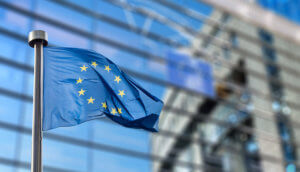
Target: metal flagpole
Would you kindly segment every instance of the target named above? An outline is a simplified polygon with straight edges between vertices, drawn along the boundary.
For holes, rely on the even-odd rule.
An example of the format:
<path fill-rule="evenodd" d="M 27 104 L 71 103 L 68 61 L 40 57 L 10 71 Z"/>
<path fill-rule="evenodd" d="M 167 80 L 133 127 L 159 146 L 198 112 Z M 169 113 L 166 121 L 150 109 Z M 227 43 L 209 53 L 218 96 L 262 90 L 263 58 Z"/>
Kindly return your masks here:
<path fill-rule="evenodd" d="M 28 42 L 31 47 L 34 47 L 35 54 L 34 75 L 34 88 L 33 105 L 33 109 L 32 132 L 32 145 L 31 166 L 31 172 L 42 172 L 42 124 L 43 102 L 43 46 L 47 46 L 48 42 L 48 37 L 46 32 L 41 30 L 34 30 L 29 33 Z"/>

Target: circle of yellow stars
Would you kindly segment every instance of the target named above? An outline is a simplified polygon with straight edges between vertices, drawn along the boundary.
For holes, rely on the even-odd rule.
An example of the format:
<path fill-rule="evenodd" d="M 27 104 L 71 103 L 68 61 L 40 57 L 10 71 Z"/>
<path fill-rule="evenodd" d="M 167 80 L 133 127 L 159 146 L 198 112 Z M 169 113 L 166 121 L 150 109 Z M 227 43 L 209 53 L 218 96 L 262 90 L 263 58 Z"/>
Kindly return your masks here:
<path fill-rule="evenodd" d="M 118 113 L 118 114 L 122 114 L 122 109 L 120 108 L 111 108 L 110 113 L 114 115 Z M 84 96 L 87 90 L 83 90 L 82 87 L 79 92 L 78 90 L 78 96 Z M 118 95 L 122 98 L 126 95 L 124 91 L 125 90 L 118 90 Z M 90 104 L 94 104 L 95 99 L 91 96 L 91 97 L 87 99 L 87 103 Z M 121 76 L 115 76 L 114 81 L 118 84 L 123 80 L 119 77 Z M 102 102 L 101 104 L 101 108 L 104 108 L 106 111 L 107 109 L 109 110 L 106 102 Z M 86 72 L 88 68 L 88 67 L 84 65 L 80 67 L 81 71 L 82 72 Z M 103 69 L 109 73 L 111 69 L 109 65 L 105 65 Z M 76 79 L 76 84 L 83 84 L 81 83 L 85 80 L 79 77 L 80 78 Z M 92 61 L 91 64 L 95 69 L 98 65 L 96 61 Z"/>

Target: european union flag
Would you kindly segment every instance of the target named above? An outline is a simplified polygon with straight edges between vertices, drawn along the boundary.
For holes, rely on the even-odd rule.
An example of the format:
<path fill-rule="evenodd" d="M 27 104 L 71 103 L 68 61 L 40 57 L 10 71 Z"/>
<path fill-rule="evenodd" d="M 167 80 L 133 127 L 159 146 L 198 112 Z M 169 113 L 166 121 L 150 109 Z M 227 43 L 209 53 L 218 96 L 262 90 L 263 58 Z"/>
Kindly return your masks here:
<path fill-rule="evenodd" d="M 95 52 L 87 50 L 75 48 L 54 47 L 44 48 L 44 100 L 43 131 L 59 127 L 76 125 L 86 121 L 98 118 L 104 115 L 116 122 L 124 126 L 132 128 L 141 128 L 150 131 L 158 131 L 157 127 L 159 115 L 163 106 L 163 102 L 138 85 L 134 80 L 123 72 L 111 61 L 107 58 Z"/>

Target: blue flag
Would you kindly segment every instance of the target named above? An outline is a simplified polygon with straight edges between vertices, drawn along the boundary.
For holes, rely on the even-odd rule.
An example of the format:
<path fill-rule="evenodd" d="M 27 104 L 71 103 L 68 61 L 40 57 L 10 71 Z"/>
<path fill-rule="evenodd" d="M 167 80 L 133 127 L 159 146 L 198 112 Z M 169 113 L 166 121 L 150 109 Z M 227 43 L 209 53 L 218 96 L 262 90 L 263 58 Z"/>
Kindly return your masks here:
<path fill-rule="evenodd" d="M 138 85 L 134 80 L 123 72 L 111 61 L 107 58 L 95 52 L 87 50 L 75 48 L 54 47 L 44 48 L 44 97 L 43 130 L 45 131 L 53 128 L 77 125 L 86 121 L 98 118 L 105 115 L 112 120 L 124 126 L 132 128 L 139 128 L 151 131 L 158 131 L 158 118 L 163 106 L 163 102 Z"/>

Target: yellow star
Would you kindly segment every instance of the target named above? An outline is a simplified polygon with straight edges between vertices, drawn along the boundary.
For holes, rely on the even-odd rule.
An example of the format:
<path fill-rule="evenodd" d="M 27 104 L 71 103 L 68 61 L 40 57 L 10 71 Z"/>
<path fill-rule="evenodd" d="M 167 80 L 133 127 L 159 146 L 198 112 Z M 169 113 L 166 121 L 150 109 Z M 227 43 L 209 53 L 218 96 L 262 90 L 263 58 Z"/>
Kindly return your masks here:
<path fill-rule="evenodd" d="M 111 112 L 114 116 L 117 112 L 115 108 L 112 108 Z"/>
<path fill-rule="evenodd" d="M 105 65 L 105 70 L 107 70 L 109 72 L 111 70 L 109 66 L 110 65 L 106 66 Z"/>
<path fill-rule="evenodd" d="M 92 103 L 93 105 L 95 98 L 94 100 L 91 96 L 88 100 L 87 98 L 88 102 L 88 104 Z"/>
<path fill-rule="evenodd" d="M 116 81 L 118 83 L 121 81 L 120 76 L 115 76 L 115 80 L 113 81 Z"/>
<path fill-rule="evenodd" d="M 87 90 L 80 89 L 82 90 L 78 91 L 79 95 L 80 97 L 80 95 L 84 95 L 84 92 Z"/>
<path fill-rule="evenodd" d="M 95 62 L 91 62 L 93 63 L 91 65 L 95 67 L 95 69 L 98 64 Z"/>
<path fill-rule="evenodd" d="M 118 113 L 121 114 L 122 114 L 122 109 L 120 108 L 118 108 Z"/>
<path fill-rule="evenodd" d="M 107 106 L 106 102 L 104 102 L 103 101 L 102 106 L 105 110 L 107 107 Z"/>
<path fill-rule="evenodd" d="M 117 95 L 120 95 L 122 97 L 125 95 L 124 90 L 119 90 L 119 94 Z"/>
<path fill-rule="evenodd" d="M 81 68 L 80 66 L 81 70 L 81 72 L 83 71 L 87 71 L 85 70 L 89 67 L 86 67 L 84 64 Z"/>
<path fill-rule="evenodd" d="M 77 81 L 77 83 L 75 84 L 82 83 L 83 80 L 79 77 L 79 79 L 75 81 Z"/>

